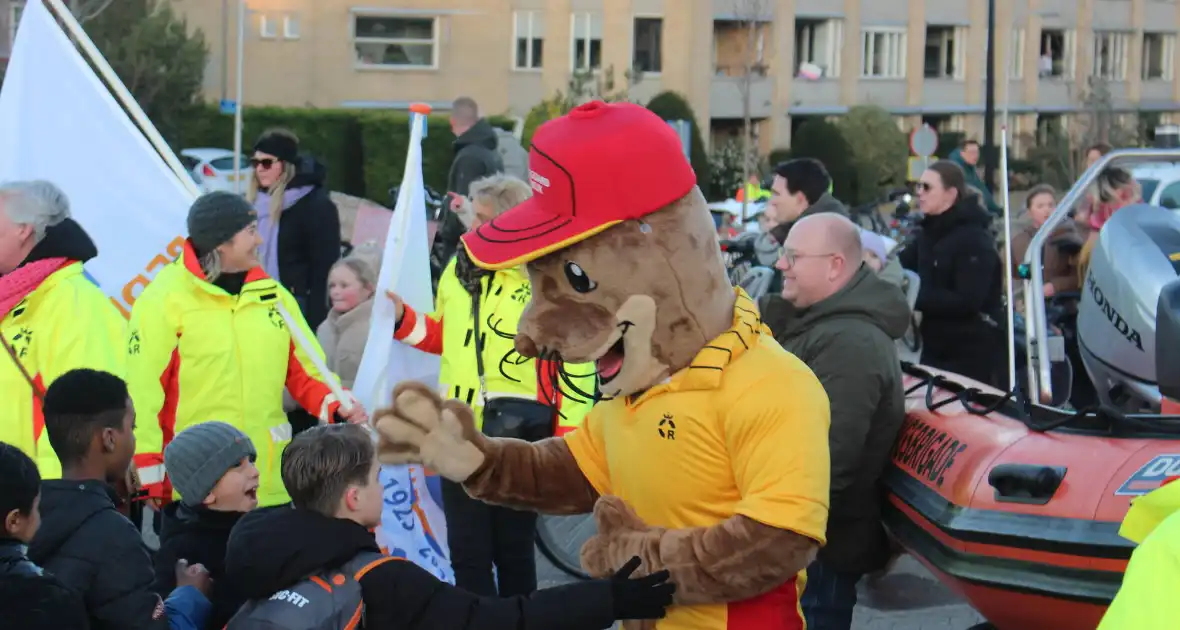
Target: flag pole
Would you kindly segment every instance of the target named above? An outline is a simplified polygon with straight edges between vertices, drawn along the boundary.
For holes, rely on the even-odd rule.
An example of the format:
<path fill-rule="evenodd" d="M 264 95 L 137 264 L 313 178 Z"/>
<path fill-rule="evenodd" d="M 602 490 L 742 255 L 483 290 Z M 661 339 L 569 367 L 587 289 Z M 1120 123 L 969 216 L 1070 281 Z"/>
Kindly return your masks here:
<path fill-rule="evenodd" d="M 154 148 L 185 187 L 194 197 L 199 196 L 200 192 L 191 176 L 181 163 L 158 131 L 77 20 L 61 0 L 43 0 L 45 5 L 64 27 L 80 49 L 83 55 L 95 68 L 113 94 Z"/>

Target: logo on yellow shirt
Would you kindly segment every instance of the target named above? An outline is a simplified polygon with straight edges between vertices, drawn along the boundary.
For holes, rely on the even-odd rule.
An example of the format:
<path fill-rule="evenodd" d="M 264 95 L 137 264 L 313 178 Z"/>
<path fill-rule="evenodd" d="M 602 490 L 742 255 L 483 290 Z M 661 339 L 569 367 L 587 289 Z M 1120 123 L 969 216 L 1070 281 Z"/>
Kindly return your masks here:
<path fill-rule="evenodd" d="M 668 440 L 674 440 L 676 427 L 674 420 L 671 414 L 665 413 L 662 417 L 658 424 L 658 432 L 661 437 Z"/>

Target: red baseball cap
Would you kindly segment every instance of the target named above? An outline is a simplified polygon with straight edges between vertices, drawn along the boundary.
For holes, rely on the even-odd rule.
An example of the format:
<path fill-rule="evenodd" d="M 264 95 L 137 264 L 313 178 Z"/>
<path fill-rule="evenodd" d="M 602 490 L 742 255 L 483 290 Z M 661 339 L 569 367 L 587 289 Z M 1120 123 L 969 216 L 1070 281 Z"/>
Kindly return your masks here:
<path fill-rule="evenodd" d="M 531 198 L 461 237 L 472 261 L 482 268 L 496 270 L 517 266 L 579 242 L 624 221 L 637 219 L 652 213 L 687 195 L 696 184 L 696 176 L 684 154 L 680 139 L 670 125 L 648 109 L 636 104 L 593 101 L 539 127 L 533 139 L 529 158 Z"/>

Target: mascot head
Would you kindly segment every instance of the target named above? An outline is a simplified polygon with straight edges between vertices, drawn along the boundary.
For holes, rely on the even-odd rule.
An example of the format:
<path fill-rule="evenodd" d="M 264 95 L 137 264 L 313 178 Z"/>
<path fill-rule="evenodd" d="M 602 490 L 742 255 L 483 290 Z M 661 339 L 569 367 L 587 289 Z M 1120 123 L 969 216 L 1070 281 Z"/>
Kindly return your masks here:
<path fill-rule="evenodd" d="M 595 363 L 601 396 L 610 398 L 640 393 L 688 366 L 709 341 L 730 329 L 734 322 L 735 295 L 724 266 L 712 218 L 674 130 L 654 113 L 635 104 L 590 102 L 540 127 L 531 144 L 529 173 L 532 198 L 462 237 L 468 258 L 479 268 L 495 270 L 526 264 L 533 291 L 514 342 L 519 355 L 569 363 Z"/>

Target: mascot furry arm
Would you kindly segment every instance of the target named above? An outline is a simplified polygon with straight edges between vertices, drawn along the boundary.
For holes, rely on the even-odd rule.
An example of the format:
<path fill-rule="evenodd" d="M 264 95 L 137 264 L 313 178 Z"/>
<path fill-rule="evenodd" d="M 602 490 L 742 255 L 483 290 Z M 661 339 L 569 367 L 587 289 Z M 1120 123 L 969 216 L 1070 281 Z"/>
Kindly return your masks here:
<path fill-rule="evenodd" d="M 423 463 L 485 502 L 550 513 L 594 513 L 599 530 L 582 549 L 583 566 L 591 575 L 604 576 L 638 554 L 647 572 L 668 569 L 678 586 L 675 606 L 659 629 L 747 627 L 769 630 L 799 627 L 797 574 L 806 567 L 825 538 L 828 492 L 828 401 L 818 380 L 802 363 L 781 349 L 761 323 L 754 303 L 730 285 L 717 243 L 714 224 L 675 134 L 656 115 L 637 105 L 594 102 L 543 126 L 534 137 L 530 160 L 533 198 L 465 236 L 460 266 L 500 269 L 527 263 L 533 291 L 516 336 L 516 351 L 524 357 L 596 363 L 602 398 L 577 432 L 535 443 L 489 438 L 475 430 L 471 409 L 458 400 L 444 401 L 423 384 L 403 383 L 395 389 L 393 407 L 374 414 L 383 463 Z"/>

